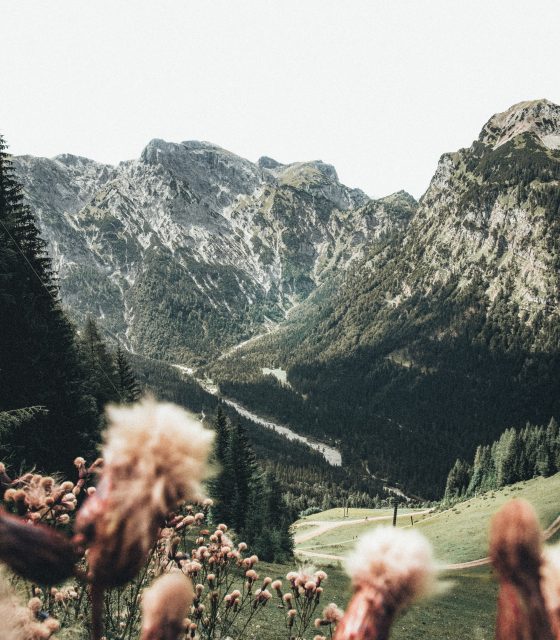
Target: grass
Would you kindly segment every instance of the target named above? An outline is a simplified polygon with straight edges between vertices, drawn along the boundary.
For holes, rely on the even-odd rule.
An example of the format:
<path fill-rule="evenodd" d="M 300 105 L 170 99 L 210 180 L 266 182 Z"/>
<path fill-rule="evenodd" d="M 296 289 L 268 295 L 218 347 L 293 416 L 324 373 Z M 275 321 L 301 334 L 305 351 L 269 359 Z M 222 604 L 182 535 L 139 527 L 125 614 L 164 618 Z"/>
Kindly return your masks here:
<path fill-rule="evenodd" d="M 560 514 L 560 473 L 548 478 L 537 478 L 512 485 L 503 489 L 487 493 L 458 504 L 452 508 L 434 514 L 414 515 L 415 529 L 422 532 L 433 544 L 437 558 L 444 563 L 456 563 L 478 559 L 487 556 L 487 531 L 492 514 L 509 499 L 516 497 L 522 497 L 532 503 L 536 510 L 544 529 Z M 390 520 L 355 523 L 333 529 L 297 545 L 298 549 L 315 551 L 338 555 L 343 555 L 353 547 L 354 542 L 361 534 L 378 526 L 390 524 Z M 315 520 L 319 521 L 338 520 L 343 521 L 341 509 L 332 509 L 298 521 Z M 354 518 L 379 516 L 392 514 L 392 510 L 373 510 L 351 509 L 350 513 L 355 512 Z M 399 510 L 398 526 L 410 526 L 410 511 Z"/>
<path fill-rule="evenodd" d="M 380 526 L 387 526 L 391 524 L 392 520 L 383 520 L 379 521 L 363 521 L 358 523 L 341 526 L 319 535 L 309 540 L 297 545 L 297 549 L 306 549 L 319 551 L 327 547 L 326 552 L 335 554 L 337 553 L 331 548 L 335 545 L 344 548 L 345 552 L 351 549 L 356 539 L 363 533 Z M 397 518 L 397 526 L 402 527 L 410 524 L 410 517 L 406 515 Z M 302 530 L 298 527 L 297 531 L 298 533 Z M 309 531 L 306 526 L 305 531 Z"/>
<path fill-rule="evenodd" d="M 490 492 L 459 504 L 453 508 L 425 518 L 416 527 L 432 542 L 438 559 L 447 562 L 463 562 L 487 556 L 487 535 L 490 519 L 494 512 L 511 498 L 521 497 L 529 501 L 534 507 L 544 529 L 560 514 L 560 473 L 548 478 L 537 478 L 510 486 L 498 491 Z"/>
<path fill-rule="evenodd" d="M 396 640 L 408 640 L 412 638 L 416 640 L 489 640 L 494 639 L 494 633 L 496 610 L 497 586 L 488 567 L 483 567 L 453 573 L 442 578 L 452 580 L 452 585 L 446 593 L 426 601 L 414 605 L 394 624 L 391 639 Z"/>
<path fill-rule="evenodd" d="M 491 517 L 507 500 L 520 496 L 532 503 L 544 529 L 560 514 L 560 473 L 548 478 L 537 478 L 482 495 L 435 514 L 416 515 L 414 528 L 424 534 L 432 543 L 439 561 L 453 563 L 474 560 L 487 555 L 487 532 Z M 490 640 L 494 637 L 497 585 L 493 579 L 491 567 L 485 566 L 450 572 L 442 577 L 452 582 L 452 587 L 442 594 L 428 601 L 416 604 L 396 621 L 391 637 L 395 640 Z M 336 555 L 343 555 L 354 545 L 354 538 L 364 532 L 387 522 L 366 521 L 332 529 L 296 547 Z M 308 557 L 309 562 L 323 566 L 330 577 L 325 586 L 324 605 L 333 600 L 343 607 L 347 604 L 350 593 L 349 581 L 336 561 Z M 300 520 L 343 521 L 342 509 L 332 509 Z M 393 514 L 391 510 L 351 510 L 349 519 Z M 279 639 L 278 628 L 267 624 L 260 637 L 264 640 Z M 410 526 L 409 515 L 400 511 L 399 526 Z M 551 541 L 560 539 L 559 533 Z"/>
<path fill-rule="evenodd" d="M 494 636 L 494 627 L 496 607 L 497 587 L 487 566 L 462 572 L 455 572 L 442 578 L 452 581 L 452 585 L 442 594 L 429 600 L 414 605 L 403 615 L 397 618 L 391 636 L 393 640 L 464 640 L 491 640 Z M 250 627 L 247 637 L 262 640 L 279 640 L 288 637 L 284 627 L 285 612 L 277 607 L 277 602 L 275 597 L 268 606 L 266 613 Z M 321 613 L 324 606 L 333 601 L 344 608 L 350 596 L 351 590 L 348 578 L 338 566 L 323 566 L 328 574 L 323 599 L 316 615 Z M 269 575 L 273 578 L 279 577 L 285 580 L 286 573 L 294 567 L 290 565 L 274 565 L 261 563 L 259 569 L 260 576 Z M 316 632 L 312 627 L 305 636 L 305 640 L 311 640 Z"/>

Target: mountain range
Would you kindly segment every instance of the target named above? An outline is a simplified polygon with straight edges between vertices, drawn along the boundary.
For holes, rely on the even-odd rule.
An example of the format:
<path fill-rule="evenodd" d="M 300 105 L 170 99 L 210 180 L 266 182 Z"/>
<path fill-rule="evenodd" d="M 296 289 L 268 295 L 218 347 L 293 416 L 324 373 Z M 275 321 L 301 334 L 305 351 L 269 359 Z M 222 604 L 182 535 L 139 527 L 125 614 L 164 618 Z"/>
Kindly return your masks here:
<path fill-rule="evenodd" d="M 320 161 L 282 165 L 267 157 L 253 163 L 210 143 L 196 142 L 172 143 L 152 139 L 138 159 L 112 167 L 67 154 L 50 159 L 21 156 L 14 159 L 16 170 L 38 219 L 58 273 L 63 301 L 79 324 L 89 314 L 99 318 L 106 331 L 124 341 L 129 348 L 145 355 L 189 364 L 203 362 L 266 327 L 284 319 L 288 311 L 334 272 L 346 269 L 355 259 L 362 257 L 369 242 L 405 222 L 417 205 L 412 197 L 402 192 L 375 202 L 358 190 L 342 186 L 333 167 Z"/>
<path fill-rule="evenodd" d="M 503 429 L 560 415 L 560 107 L 543 99 L 518 104 L 490 119 L 470 147 L 442 155 L 428 189 L 418 203 L 404 191 L 376 200 L 341 184 L 333 167 L 318 161 L 283 165 L 267 157 L 253 163 L 210 143 L 151 141 L 138 159 L 112 167 L 66 154 L 52 159 L 19 156 L 13 160 L 58 270 L 63 301 L 78 324 L 89 314 L 98 318 L 107 332 L 145 356 L 193 366 L 219 384 L 222 392 L 305 433 L 341 444 L 345 463 L 357 473 L 388 476 L 429 497 L 441 493 L 447 470 L 457 456 L 471 457 L 474 445 L 493 440 Z M 243 347 L 230 348 L 252 337 Z"/>

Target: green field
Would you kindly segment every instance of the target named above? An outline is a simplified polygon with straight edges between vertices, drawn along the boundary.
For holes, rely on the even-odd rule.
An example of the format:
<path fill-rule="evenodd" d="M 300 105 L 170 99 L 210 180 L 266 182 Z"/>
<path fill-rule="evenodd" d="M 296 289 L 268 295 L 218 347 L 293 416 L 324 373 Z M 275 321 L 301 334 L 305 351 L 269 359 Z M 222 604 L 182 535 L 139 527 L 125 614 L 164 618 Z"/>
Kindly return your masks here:
<path fill-rule="evenodd" d="M 487 534 L 489 522 L 493 513 L 508 500 L 514 497 L 523 497 L 533 504 L 543 527 L 547 527 L 560 513 L 560 473 L 548 478 L 537 478 L 515 484 L 498 491 L 490 492 L 458 504 L 453 508 L 431 514 L 419 514 L 413 515 L 415 529 L 420 531 L 432 542 L 438 560 L 447 563 L 455 563 L 473 560 L 487 556 Z M 390 519 L 379 521 L 361 521 L 334 528 L 297 545 L 297 549 L 328 553 L 342 556 L 352 548 L 356 539 L 363 533 L 378 526 L 392 523 Z M 332 509 L 298 521 L 303 523 L 313 520 L 318 522 L 344 520 L 341 515 L 342 509 Z M 353 518 L 391 515 L 391 510 L 356 510 Z M 399 510 L 398 526 L 411 527 L 410 511 Z M 313 531 L 306 524 L 304 528 L 296 528 L 296 533 Z M 313 562 L 321 562 L 319 558 L 313 558 Z"/>
<path fill-rule="evenodd" d="M 487 535 L 489 523 L 493 513 L 508 500 L 515 497 L 522 497 L 532 503 L 544 529 L 560 514 L 560 473 L 548 478 L 538 478 L 482 495 L 461 503 L 450 509 L 424 515 L 414 514 L 415 530 L 420 531 L 433 543 L 437 559 L 444 563 L 457 563 L 479 559 L 487 555 Z M 442 578 L 453 583 L 448 591 L 426 602 L 415 605 L 398 620 L 393 630 L 392 638 L 403 640 L 413 638 L 421 640 L 491 640 L 494 635 L 495 605 L 497 588 L 490 566 L 474 568 L 447 572 Z M 308 550 L 343 557 L 352 547 L 360 534 L 377 526 L 390 524 L 390 520 L 382 521 L 366 521 L 361 519 L 392 515 L 392 510 L 372 510 L 350 509 L 349 518 L 343 519 L 342 509 L 332 509 L 300 520 L 304 526 L 294 531 L 309 534 L 313 530 L 309 524 L 312 520 L 322 524 L 314 526 L 319 530 L 329 522 L 360 519 L 360 521 L 331 529 L 296 546 L 296 550 Z M 348 580 L 336 560 L 299 556 L 300 562 L 308 562 L 325 567 L 330 579 L 325 586 L 325 602 L 335 601 L 342 606 L 346 605 L 350 589 Z M 410 527 L 410 514 L 399 510 L 398 526 Z M 262 637 L 271 640 L 276 637 L 268 623 L 262 629 Z"/>

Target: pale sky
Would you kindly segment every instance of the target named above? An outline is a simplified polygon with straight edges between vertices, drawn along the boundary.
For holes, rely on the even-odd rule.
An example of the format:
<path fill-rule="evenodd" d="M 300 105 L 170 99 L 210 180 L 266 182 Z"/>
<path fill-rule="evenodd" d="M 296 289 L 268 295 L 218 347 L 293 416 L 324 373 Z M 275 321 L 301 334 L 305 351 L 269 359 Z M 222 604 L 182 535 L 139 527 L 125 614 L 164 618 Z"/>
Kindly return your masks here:
<path fill-rule="evenodd" d="M 208 140 L 252 160 L 266 154 L 284 163 L 316 159 L 334 164 L 342 182 L 379 197 L 403 188 L 418 197 L 426 189 L 441 153 L 469 145 L 491 115 L 523 100 L 545 97 L 560 103 L 560 2 L 556 0 L 196 0 L 0 0 L 2 62 L 0 68 L 0 127 L 13 153 L 49 156 L 67 152 L 110 163 L 137 157 L 150 139 L 159 138 L 177 142 L 191 139 Z"/>

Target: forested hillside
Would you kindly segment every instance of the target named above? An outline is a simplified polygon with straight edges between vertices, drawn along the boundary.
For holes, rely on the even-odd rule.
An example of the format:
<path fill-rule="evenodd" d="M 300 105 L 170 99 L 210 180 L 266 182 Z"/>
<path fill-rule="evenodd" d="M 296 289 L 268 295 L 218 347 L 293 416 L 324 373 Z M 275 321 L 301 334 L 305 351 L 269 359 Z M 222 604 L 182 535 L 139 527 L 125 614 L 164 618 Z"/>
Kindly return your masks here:
<path fill-rule="evenodd" d="M 66 155 L 49 160 L 21 156 L 14 161 L 29 200 L 37 211 L 61 276 L 63 302 L 82 327 L 91 316 L 110 340 L 136 352 L 137 363 L 144 362 L 144 375 L 162 394 L 183 396 L 194 410 L 216 408 L 194 381 L 180 383 L 154 359 L 190 365 L 219 384 L 220 391 L 266 416 L 341 448 L 346 468 L 357 474 L 354 487 L 387 479 L 405 484 L 411 491 L 430 499 L 443 494 L 446 474 L 456 457 L 471 458 L 477 445 L 490 442 L 511 424 L 544 424 L 560 410 L 560 341 L 559 306 L 560 276 L 560 107 L 544 100 L 521 103 L 491 118 L 471 146 L 442 156 L 430 185 L 419 204 L 404 191 L 376 200 L 341 184 L 333 167 L 319 161 L 284 165 L 265 157 L 255 164 L 209 143 L 151 141 L 139 159 L 114 168 Z M 98 412 L 108 394 L 102 383 L 87 390 L 99 398 L 89 403 Z M 43 420 L 40 401 L 32 401 L 34 420 Z M 262 334 L 239 348 L 229 348 L 255 334 Z"/>
<path fill-rule="evenodd" d="M 284 165 L 266 157 L 254 163 L 216 145 L 197 141 L 174 143 L 152 139 L 137 160 L 123 162 L 114 167 L 66 154 L 51 159 L 22 156 L 13 159 L 15 169 L 38 220 L 60 279 L 61 297 L 71 317 L 81 326 L 91 314 L 108 335 L 145 356 L 196 366 L 218 356 L 223 350 L 283 320 L 287 312 L 335 272 L 341 272 L 362 255 L 368 244 L 389 230 L 405 226 L 417 203 L 407 193 L 372 201 L 362 191 L 341 185 L 334 167 L 320 161 L 300 162 Z M 394 217 L 394 199 L 405 203 Z"/>
<path fill-rule="evenodd" d="M 325 285 L 293 316 L 283 329 L 240 350 L 214 365 L 210 372 L 224 392 L 319 437 L 325 433 L 341 441 L 348 466 L 366 458 L 372 473 L 393 476 L 427 497 L 443 493 L 447 471 L 457 456 L 470 457 L 479 443 L 491 441 L 511 424 L 543 424 L 560 411 L 560 341 L 559 306 L 560 276 L 560 154 L 554 138 L 560 130 L 560 107 L 544 101 L 519 104 L 491 119 L 471 147 L 443 156 L 430 186 L 406 229 L 374 245 L 366 258 L 357 263 L 332 286 Z M 289 387 L 260 372 L 263 366 L 286 369 Z"/>
<path fill-rule="evenodd" d="M 22 190 L 14 176 L 14 171 L 4 141 L 0 138 L 0 426 L 0 435 L 3 454 L 17 463 L 48 465 L 48 470 L 65 470 L 75 456 L 90 452 L 97 439 L 99 420 L 95 397 L 88 387 L 88 376 L 80 357 L 73 329 L 61 309 L 55 277 L 32 213 L 24 202 Z"/>

